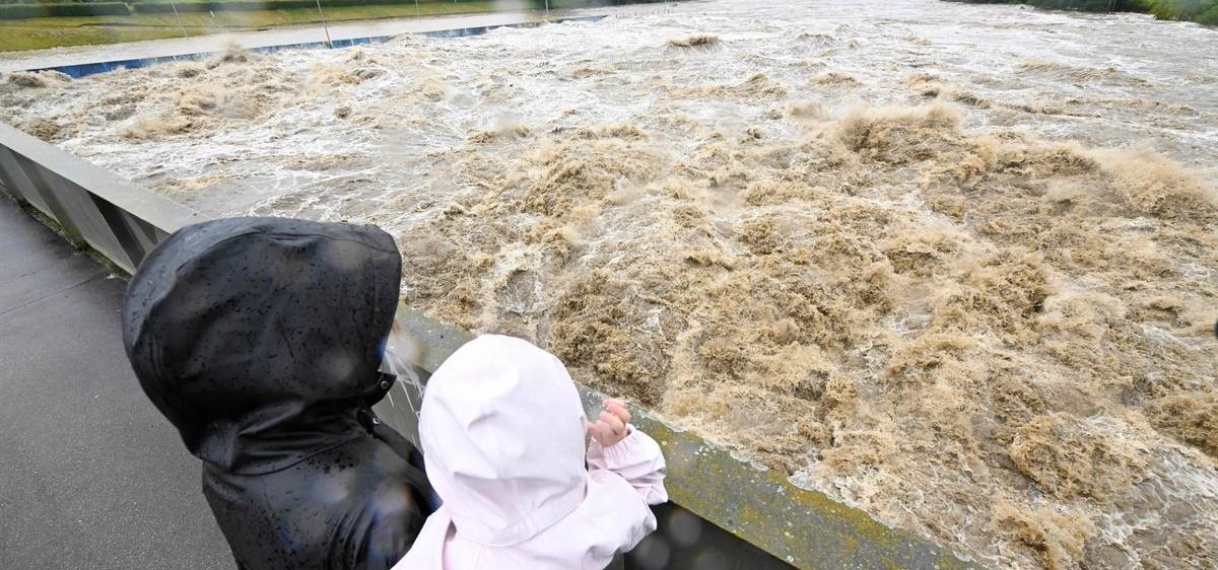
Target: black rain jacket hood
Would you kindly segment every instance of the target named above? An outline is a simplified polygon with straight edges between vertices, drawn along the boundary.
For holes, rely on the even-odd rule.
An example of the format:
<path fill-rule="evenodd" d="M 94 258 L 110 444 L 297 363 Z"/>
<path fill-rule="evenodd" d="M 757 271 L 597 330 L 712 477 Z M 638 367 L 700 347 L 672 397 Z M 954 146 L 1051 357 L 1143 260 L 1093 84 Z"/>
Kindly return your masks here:
<path fill-rule="evenodd" d="M 232 218 L 185 227 L 168 238 L 147 257 L 131 280 L 123 308 L 123 338 L 132 366 L 147 396 L 176 427 L 189 451 L 204 462 L 204 493 L 241 566 L 248 568 L 388 568 L 404 554 L 423 522 L 426 484 L 413 446 L 375 419 L 369 408 L 390 390 L 395 378 L 378 372 L 397 306 L 402 261 L 392 237 L 377 227 L 270 218 Z"/>

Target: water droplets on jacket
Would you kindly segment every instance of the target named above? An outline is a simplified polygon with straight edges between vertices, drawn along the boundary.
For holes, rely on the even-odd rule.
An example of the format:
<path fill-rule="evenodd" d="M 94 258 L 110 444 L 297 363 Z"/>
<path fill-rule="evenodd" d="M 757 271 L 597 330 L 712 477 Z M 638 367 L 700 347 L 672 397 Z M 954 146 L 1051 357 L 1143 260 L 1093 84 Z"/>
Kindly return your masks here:
<path fill-rule="evenodd" d="M 428 487 L 416 449 L 382 424 L 372 426 L 370 407 L 386 395 L 395 378 L 377 372 L 398 301 L 402 261 L 392 237 L 376 227 L 271 218 L 232 218 L 189 226 L 173 234 L 147 257 L 131 280 L 123 308 L 123 335 L 129 358 L 146 395 L 178 430 L 188 450 L 203 461 L 203 491 L 240 564 L 247 568 L 389 568 L 404 554 L 424 521 L 423 495 Z"/>

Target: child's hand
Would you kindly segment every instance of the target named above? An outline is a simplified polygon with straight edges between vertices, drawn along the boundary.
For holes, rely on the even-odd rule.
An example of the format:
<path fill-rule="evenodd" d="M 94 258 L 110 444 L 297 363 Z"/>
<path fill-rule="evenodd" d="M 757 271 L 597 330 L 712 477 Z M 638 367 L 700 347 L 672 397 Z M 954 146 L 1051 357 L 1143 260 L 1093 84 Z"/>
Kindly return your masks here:
<path fill-rule="evenodd" d="M 624 402 L 614 399 L 607 399 L 602 402 L 605 410 L 600 413 L 596 423 L 586 422 L 587 433 L 603 447 L 610 447 L 620 442 L 630 434 L 628 424 L 631 419 L 631 415 L 626 408 Z"/>

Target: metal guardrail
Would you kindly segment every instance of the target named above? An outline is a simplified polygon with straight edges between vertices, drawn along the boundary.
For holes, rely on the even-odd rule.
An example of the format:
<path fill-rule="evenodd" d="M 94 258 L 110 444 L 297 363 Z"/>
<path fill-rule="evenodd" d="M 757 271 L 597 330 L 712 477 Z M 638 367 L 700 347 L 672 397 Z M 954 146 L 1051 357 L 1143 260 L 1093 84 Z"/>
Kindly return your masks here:
<path fill-rule="evenodd" d="M 661 527 L 627 558 L 627 567 L 683 569 L 744 568 L 760 570 L 793 566 L 804 569 L 847 569 L 982 570 L 980 565 L 960 560 L 941 547 L 904 531 L 894 530 L 857 509 L 834 501 L 821 493 L 798 488 L 778 474 L 733 457 L 732 452 L 668 424 L 646 411 L 637 411 L 636 424 L 662 444 L 669 463 L 668 487 L 674 504 L 657 508 Z M 0 190 L 47 215 L 75 246 L 92 248 L 130 273 L 156 244 L 180 227 L 207 219 L 190 209 L 141 188 L 105 170 L 6 125 L 0 124 Z M 467 332 L 405 309 L 398 320 L 423 347 L 416 364 L 424 378 L 471 336 Z M 412 438 L 417 438 L 417 419 L 409 407 L 385 401 L 376 410 L 386 421 Z M 602 395 L 583 387 L 579 388 L 587 406 L 595 408 Z"/>

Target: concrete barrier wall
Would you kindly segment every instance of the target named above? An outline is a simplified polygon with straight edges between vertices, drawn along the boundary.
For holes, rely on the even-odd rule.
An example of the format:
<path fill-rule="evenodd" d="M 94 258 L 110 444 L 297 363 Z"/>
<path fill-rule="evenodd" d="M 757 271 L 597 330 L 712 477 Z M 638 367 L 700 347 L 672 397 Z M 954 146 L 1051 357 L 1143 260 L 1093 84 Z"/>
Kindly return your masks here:
<path fill-rule="evenodd" d="M 167 199 L 138 187 L 110 172 L 75 157 L 66 152 L 6 125 L 0 124 L 0 186 L 21 204 L 34 207 L 57 224 L 66 238 L 78 247 L 92 247 L 125 271 L 132 272 L 152 247 L 178 228 L 203 219 L 199 214 Z"/>
<path fill-rule="evenodd" d="M 200 60 L 215 56 L 215 52 L 200 53 L 85 63 L 33 68 L 27 71 L 57 71 L 76 78 L 123 69 L 136 69 L 166 63 Z M 548 23 L 574 22 L 578 21 L 593 22 L 603 19 L 602 15 L 564 18 L 547 21 L 534 21 L 509 24 L 482 26 L 417 32 L 417 34 L 438 38 L 449 38 L 481 35 L 500 28 L 532 28 Z M 246 51 L 265 54 L 288 50 L 334 48 L 334 49 L 388 42 L 399 35 L 385 35 L 356 38 L 336 39 L 330 42 L 323 41 L 248 48 Z"/>
<path fill-rule="evenodd" d="M 667 423 L 645 410 L 635 410 L 636 424 L 662 444 L 670 467 L 668 485 L 674 504 L 656 509 L 662 527 L 627 558 L 627 568 L 747 568 L 757 570 L 792 566 L 805 569 L 907 569 L 945 570 L 982 568 L 909 533 L 890 528 L 858 510 L 832 500 L 821 493 L 797 488 L 782 476 L 735 457 L 733 453 Z M 0 189 L 53 221 L 76 246 L 93 248 L 126 272 L 132 272 L 155 245 L 182 226 L 205 220 L 203 216 L 8 126 L 0 124 Z M 469 333 L 403 308 L 398 321 L 423 347 L 414 366 L 422 381 L 451 353 L 470 338 Z M 417 420 L 408 402 L 420 402 L 419 394 L 405 385 L 398 398 L 383 401 L 376 409 L 387 422 L 417 440 Z M 602 395 L 580 386 L 581 394 L 590 410 L 598 406 Z"/>
<path fill-rule="evenodd" d="M 942 548 L 909 533 L 887 527 L 864 512 L 835 501 L 821 493 L 798 488 L 781 475 L 741 459 L 731 451 L 667 423 L 646 410 L 632 409 L 633 423 L 661 443 L 670 470 L 666 484 L 674 505 L 656 512 L 662 527 L 627 559 L 627 567 L 703 570 L 719 568 L 762 570 L 791 566 L 804 569 L 842 570 L 903 569 L 933 570 L 982 569 L 979 565 L 960 560 Z M 422 347 L 416 361 L 423 378 L 472 336 L 466 331 L 431 319 L 408 308 L 399 308 L 397 323 Z M 406 403 L 422 401 L 417 393 L 410 392 L 394 406 L 384 402 L 377 412 L 417 442 L 417 422 Z M 588 413 L 598 410 L 604 395 L 582 386 L 578 387 Z"/>

